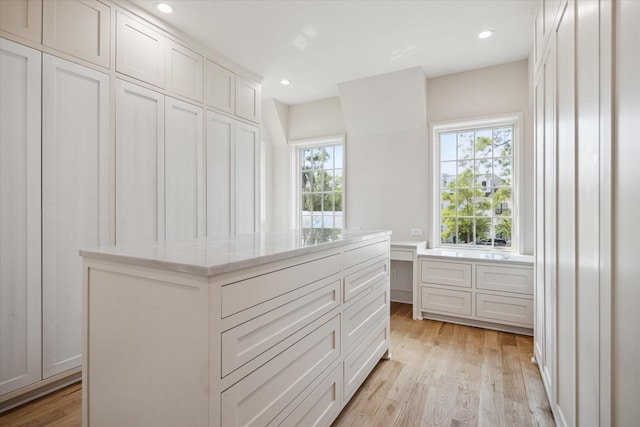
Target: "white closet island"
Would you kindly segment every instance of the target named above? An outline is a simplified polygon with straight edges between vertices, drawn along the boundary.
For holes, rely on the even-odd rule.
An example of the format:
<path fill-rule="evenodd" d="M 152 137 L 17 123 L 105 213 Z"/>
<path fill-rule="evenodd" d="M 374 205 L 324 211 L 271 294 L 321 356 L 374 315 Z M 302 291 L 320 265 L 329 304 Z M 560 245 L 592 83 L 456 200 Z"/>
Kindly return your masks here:
<path fill-rule="evenodd" d="M 290 232 L 245 234 L 229 238 L 108 247 L 81 251 L 84 262 L 84 321 L 83 426 L 201 426 L 330 425 L 382 356 L 389 356 L 389 280 L 390 232 L 384 231 L 296 230 Z"/>

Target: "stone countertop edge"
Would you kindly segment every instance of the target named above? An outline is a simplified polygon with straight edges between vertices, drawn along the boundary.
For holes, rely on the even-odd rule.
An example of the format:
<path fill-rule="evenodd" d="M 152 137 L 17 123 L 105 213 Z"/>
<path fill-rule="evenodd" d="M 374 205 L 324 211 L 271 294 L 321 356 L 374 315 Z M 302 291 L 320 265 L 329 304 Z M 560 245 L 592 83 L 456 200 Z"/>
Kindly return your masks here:
<path fill-rule="evenodd" d="M 510 252 L 490 252 L 478 251 L 474 252 L 464 249 L 452 249 L 434 248 L 420 251 L 417 252 L 418 257 L 424 257 L 445 258 L 448 260 L 452 260 L 495 263 L 533 265 L 535 261 L 534 255 L 526 255 Z"/>
<path fill-rule="evenodd" d="M 244 256 L 235 260 L 227 261 L 213 261 L 209 263 L 205 263 L 182 260 L 163 259 L 131 253 L 127 254 L 125 245 L 123 252 L 116 252 L 120 246 L 110 246 L 88 249 L 82 249 L 78 252 L 83 258 L 113 262 L 136 266 L 158 269 L 202 276 L 212 276 L 231 272 L 250 267 L 258 266 L 281 260 L 314 253 L 367 240 L 390 236 L 392 231 L 382 230 L 363 231 L 357 230 L 339 240 L 317 243 L 307 246 L 281 249 L 264 255 Z M 161 242 L 160 245 L 170 248 L 173 242 Z M 194 242 L 200 241 L 204 243 L 206 239 L 194 239 Z M 255 233 L 259 234 L 270 234 L 268 233 Z"/>

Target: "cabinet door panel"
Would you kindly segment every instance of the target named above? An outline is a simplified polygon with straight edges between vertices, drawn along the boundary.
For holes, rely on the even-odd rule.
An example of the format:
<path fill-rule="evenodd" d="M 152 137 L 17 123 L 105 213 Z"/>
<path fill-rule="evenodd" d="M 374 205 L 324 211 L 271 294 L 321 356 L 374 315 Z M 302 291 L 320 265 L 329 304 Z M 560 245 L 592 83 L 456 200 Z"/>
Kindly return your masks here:
<path fill-rule="evenodd" d="M 236 82 L 235 99 L 235 115 L 254 122 L 260 122 L 261 110 L 261 85 L 238 76 L 234 77 Z"/>
<path fill-rule="evenodd" d="M 235 231 L 237 234 L 246 233 L 252 233 L 258 230 L 257 221 L 259 217 L 257 212 L 259 199 L 258 189 L 259 169 L 258 128 L 238 122 L 236 126 L 236 135 L 234 143 L 235 148 L 234 152 L 235 176 Z"/>
<path fill-rule="evenodd" d="M 159 87 L 164 87 L 164 69 L 165 39 L 157 32 L 119 12 L 117 18 L 116 41 L 116 71 L 120 72 Z"/>
<path fill-rule="evenodd" d="M 207 112 L 206 144 L 206 181 L 207 195 L 206 199 L 207 209 L 207 237 L 231 235 L 233 230 L 232 211 L 231 151 L 235 135 L 235 120 L 212 112 Z"/>
<path fill-rule="evenodd" d="M 43 44 L 74 56 L 108 68 L 110 60 L 110 7 L 94 0 L 79 0 L 75 1 L 63 0 L 46 0 L 43 5 Z"/>
<path fill-rule="evenodd" d="M 164 239 L 164 95 L 121 80 L 116 80 L 116 244 L 148 242 Z"/>
<path fill-rule="evenodd" d="M 231 114 L 235 114 L 235 74 L 228 70 L 211 61 L 207 60 L 206 100 L 207 104 L 215 108 Z"/>
<path fill-rule="evenodd" d="M 171 40 L 166 40 L 166 75 L 165 88 L 170 91 L 197 101 L 202 101 L 203 69 L 203 57 L 195 52 Z"/>
<path fill-rule="evenodd" d="M 82 361 L 82 264 L 78 249 L 106 245 L 109 241 L 109 81 L 108 75 L 44 54 L 43 61 L 43 137 L 42 141 L 43 221 L 43 362 L 44 378 L 80 365 Z"/>
<path fill-rule="evenodd" d="M 7 393 L 35 382 L 41 379 L 41 225 L 41 189 L 40 147 L 41 133 L 41 54 L 37 51 L 0 38 L 0 143 L 0 247 L 0 395 Z"/>
<path fill-rule="evenodd" d="M 204 236 L 203 193 L 202 162 L 203 156 L 202 125 L 203 110 L 190 104 L 167 97 L 165 101 L 165 215 L 166 225 L 165 232 L 167 240 L 188 240 Z"/>
<path fill-rule="evenodd" d="M 7 32 L 37 43 L 41 43 L 42 31 L 42 0 L 4 0 L 0 2 L 0 29 Z"/>

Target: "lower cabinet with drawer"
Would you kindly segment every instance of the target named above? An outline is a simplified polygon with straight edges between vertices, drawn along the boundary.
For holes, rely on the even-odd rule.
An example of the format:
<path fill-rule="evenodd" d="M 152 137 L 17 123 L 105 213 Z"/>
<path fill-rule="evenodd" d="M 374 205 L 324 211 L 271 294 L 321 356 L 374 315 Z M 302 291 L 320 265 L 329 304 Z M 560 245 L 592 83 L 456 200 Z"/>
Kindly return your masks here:
<path fill-rule="evenodd" d="M 390 347 L 389 234 L 377 232 L 370 238 L 359 238 L 323 250 L 307 251 L 286 257 L 215 274 L 191 272 L 182 264 L 179 270 L 160 271 L 160 263 L 144 262 L 137 266 L 128 258 L 122 263 L 106 260 L 85 259 L 85 352 L 83 425 L 224 426 L 329 426 Z"/>
<path fill-rule="evenodd" d="M 439 255 L 427 257 L 424 253 L 419 255 L 420 281 L 419 285 L 420 291 L 414 303 L 419 305 L 423 317 L 527 334 L 533 334 L 533 261 L 529 262 L 525 256 L 519 256 L 518 262 L 509 261 L 508 255 L 502 255 L 507 260 L 499 261 L 479 261 L 472 258 L 461 260 L 459 256 L 451 257 Z"/>

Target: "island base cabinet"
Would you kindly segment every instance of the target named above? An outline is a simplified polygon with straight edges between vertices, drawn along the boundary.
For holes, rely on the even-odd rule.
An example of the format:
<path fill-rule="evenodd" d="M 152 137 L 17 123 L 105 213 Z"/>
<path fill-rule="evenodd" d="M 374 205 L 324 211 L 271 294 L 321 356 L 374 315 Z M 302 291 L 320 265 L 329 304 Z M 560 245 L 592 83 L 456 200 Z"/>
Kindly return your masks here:
<path fill-rule="evenodd" d="M 297 427 L 320 426 L 330 425 L 340 412 L 341 406 L 342 374 L 342 364 L 338 364 L 324 379 L 321 376 L 319 385 L 313 384 L 309 387 L 311 391 L 299 405 L 295 400 L 293 403 L 294 409 L 281 422 L 278 418 L 268 426 Z"/>
<path fill-rule="evenodd" d="M 165 241 L 148 246 L 154 255 L 140 257 L 139 246 L 120 246 L 80 251 L 84 258 L 84 354 L 87 362 L 83 367 L 83 427 L 135 426 L 154 427 L 187 426 L 229 427 L 242 426 L 329 426 L 389 349 L 390 318 L 388 269 L 345 303 L 344 294 L 346 279 L 369 268 L 388 265 L 389 241 L 387 232 L 375 232 L 372 236 L 362 232 L 341 242 L 330 241 L 328 247 L 316 248 L 316 241 L 299 249 L 300 231 L 260 233 L 231 238 L 229 242 L 198 240 L 190 243 Z M 344 255 L 376 243 L 383 249 L 362 257 L 361 263 L 344 269 Z M 279 249 L 265 261 L 266 256 L 242 258 L 256 247 L 258 241 L 268 248 L 278 245 L 294 249 Z M 240 261 L 228 262 L 231 245 L 239 253 Z"/>
<path fill-rule="evenodd" d="M 340 315 L 339 313 L 276 358 L 267 363 L 253 373 L 222 393 L 222 425 L 226 427 L 241 426 L 264 426 L 274 419 L 288 404 L 294 397 L 300 393 L 323 371 L 340 356 Z"/>
<path fill-rule="evenodd" d="M 389 319 L 386 319 L 365 337 L 362 341 L 344 361 L 344 386 L 343 403 L 346 404 L 364 381 L 374 367 L 389 348 L 390 332 L 390 326 Z"/>
<path fill-rule="evenodd" d="M 178 426 L 203 427 L 208 425 L 208 387 L 207 286 L 182 279 L 169 283 L 144 272 L 131 269 L 116 269 L 93 266 L 87 272 L 88 285 L 85 289 L 86 310 L 92 315 L 86 331 L 91 340 L 84 352 L 91 375 L 83 379 L 83 389 L 87 390 L 82 402 L 92 409 L 83 413 L 89 419 L 82 425 L 99 426 L 148 426 L 161 427 Z"/>

